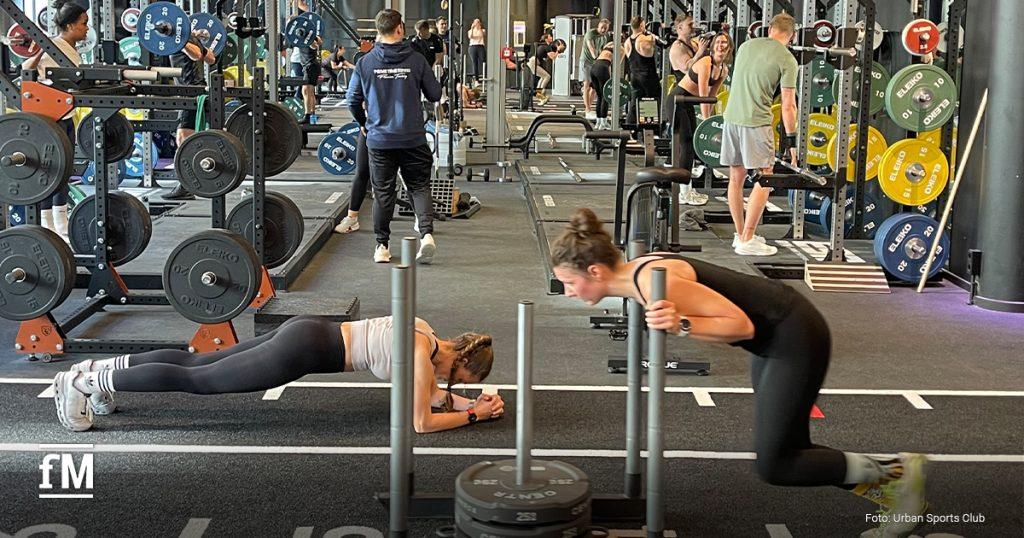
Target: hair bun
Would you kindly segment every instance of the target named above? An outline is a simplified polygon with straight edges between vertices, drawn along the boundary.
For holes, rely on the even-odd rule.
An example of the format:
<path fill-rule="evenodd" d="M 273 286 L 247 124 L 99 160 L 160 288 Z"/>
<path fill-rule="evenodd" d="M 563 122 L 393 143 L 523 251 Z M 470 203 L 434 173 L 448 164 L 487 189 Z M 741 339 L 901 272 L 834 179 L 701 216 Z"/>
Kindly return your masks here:
<path fill-rule="evenodd" d="M 582 235 L 590 235 L 603 232 L 603 224 L 592 210 L 588 208 L 580 208 L 575 212 L 570 221 L 568 228 L 575 233 Z"/>

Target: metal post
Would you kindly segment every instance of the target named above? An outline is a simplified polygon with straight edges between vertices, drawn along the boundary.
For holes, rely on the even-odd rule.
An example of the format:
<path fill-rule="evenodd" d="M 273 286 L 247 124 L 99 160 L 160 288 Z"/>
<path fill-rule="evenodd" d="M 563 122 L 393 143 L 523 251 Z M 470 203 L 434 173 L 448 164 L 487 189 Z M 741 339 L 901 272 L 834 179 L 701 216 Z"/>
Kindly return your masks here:
<path fill-rule="evenodd" d="M 505 140 L 507 126 L 506 107 L 506 70 L 500 57 L 501 49 L 509 44 L 509 0 L 488 1 L 488 22 L 493 21 L 487 33 L 487 56 L 489 65 L 500 67 L 491 69 L 484 80 L 487 85 L 486 138 L 488 144 L 496 145 Z M 487 161 L 493 163 L 505 161 L 505 148 L 493 148 L 488 150 Z M 454 30 L 450 27 L 449 31 L 450 41 L 449 46 L 450 54 L 454 54 Z"/>
<path fill-rule="evenodd" d="M 390 427 L 390 481 L 389 536 L 395 538 L 408 536 L 408 523 L 410 492 L 409 483 L 405 470 L 411 467 L 409 454 L 411 446 L 412 385 L 406 372 L 413 369 L 412 358 L 408 352 L 410 340 L 414 340 L 413 327 L 413 318 L 408 287 L 408 266 L 393 267 L 391 283 L 392 330 L 393 334 L 392 349 L 391 418 Z"/>
<path fill-rule="evenodd" d="M 816 83 L 812 78 L 815 59 L 811 64 L 802 65 L 800 70 L 798 103 L 801 103 L 799 115 L 797 119 L 797 143 L 798 163 L 807 163 L 807 148 L 806 139 L 808 135 L 810 108 L 812 85 Z M 805 233 L 805 222 L 804 218 L 805 202 L 805 190 L 797 189 L 794 194 L 792 213 L 792 220 L 793 224 L 792 235 L 793 239 L 800 240 L 804 239 Z M 815 23 L 817 1 L 805 2 L 803 17 L 803 26 L 809 28 Z M 781 158 L 786 159 L 785 154 Z"/>
<path fill-rule="evenodd" d="M 264 17 L 266 29 L 267 51 L 266 65 L 269 75 L 268 88 L 271 102 L 279 102 L 280 55 L 278 51 L 280 43 L 278 5 L 277 0 L 265 1 L 265 12 Z"/>
<path fill-rule="evenodd" d="M 832 233 L 830 239 L 829 254 L 822 262 L 843 263 L 845 256 L 845 186 L 848 163 L 847 152 L 849 137 L 849 129 L 838 129 L 835 137 L 836 164 L 835 171 L 837 179 L 832 198 L 836 209 L 833 213 Z M 838 71 L 840 90 L 836 125 L 843 126 L 850 124 L 851 104 L 853 85 L 853 67 Z M 836 4 L 834 21 L 851 28 L 857 21 L 857 0 L 847 0 Z M 868 17 L 870 25 L 865 26 L 865 43 L 869 45 L 872 38 L 873 17 Z M 864 142 L 858 154 L 866 158 L 866 129 L 861 128 L 857 130 L 865 136 L 858 139 Z M 863 73 L 865 79 L 870 78 L 870 61 Z M 860 112 L 866 112 L 866 101 L 861 101 Z M 865 45 L 865 54 L 871 54 L 870 47 Z"/>
<path fill-rule="evenodd" d="M 416 296 L 416 277 L 415 258 L 419 239 L 415 237 L 403 237 L 401 244 L 401 255 L 402 265 L 406 267 L 406 291 L 407 301 L 411 314 L 410 330 L 415 330 Z M 413 455 L 413 446 L 411 432 L 409 430 L 410 440 L 406 446 L 406 465 L 402 471 L 408 484 L 410 496 L 415 490 Z M 415 380 L 414 369 L 411 365 L 406 369 L 401 382 L 402 386 L 407 387 L 412 392 Z M 407 339 L 405 352 L 407 357 L 414 357 L 415 349 L 415 336 L 413 332 L 413 336 Z M 406 429 L 411 430 L 411 422 Z"/>
<path fill-rule="evenodd" d="M 533 405 L 532 390 L 533 328 L 533 301 L 521 301 L 518 305 L 517 358 L 517 387 L 516 482 L 518 486 L 523 486 L 529 483 L 531 476 L 531 452 L 533 441 L 533 432 L 532 409 Z"/>
<path fill-rule="evenodd" d="M 620 119 L 621 115 L 619 112 L 621 99 L 619 87 L 623 69 L 620 51 L 621 39 L 621 27 L 624 21 L 625 0 L 616 0 L 614 8 L 613 25 L 613 41 L 616 46 L 613 54 L 612 69 L 612 86 L 613 84 L 612 101 L 609 110 L 612 115 L 611 125 L 613 130 L 618 130 L 620 127 Z"/>
<path fill-rule="evenodd" d="M 636 299 L 628 299 L 627 304 L 627 388 L 626 411 L 626 458 L 624 488 L 624 495 L 629 498 L 638 498 L 641 492 L 642 480 L 640 459 L 642 378 L 643 326 L 644 315 L 643 308 Z M 641 256 L 645 253 L 645 243 L 639 239 L 629 242 L 628 257 L 631 260 Z"/>
<path fill-rule="evenodd" d="M 665 386 L 665 348 L 666 332 L 662 330 L 650 330 L 648 344 L 648 424 L 647 435 L 648 447 L 647 476 L 647 538 L 661 538 L 664 534 L 664 487 L 662 409 Z M 652 283 L 650 295 L 650 303 L 664 299 L 666 292 L 666 269 L 659 267 L 652 270 Z"/>

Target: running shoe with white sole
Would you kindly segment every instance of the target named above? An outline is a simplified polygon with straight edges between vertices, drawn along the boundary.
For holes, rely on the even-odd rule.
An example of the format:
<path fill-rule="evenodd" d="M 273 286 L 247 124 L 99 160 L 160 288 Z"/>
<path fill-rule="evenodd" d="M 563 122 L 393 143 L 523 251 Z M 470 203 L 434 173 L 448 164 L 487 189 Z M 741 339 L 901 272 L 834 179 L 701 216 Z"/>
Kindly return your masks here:
<path fill-rule="evenodd" d="M 737 248 L 741 242 L 739 234 L 734 233 L 734 238 L 732 244 L 732 248 Z M 764 237 L 756 234 L 754 234 L 751 240 L 757 241 L 763 244 L 766 244 L 766 241 Z"/>
<path fill-rule="evenodd" d="M 54 399 L 59 420 L 64 427 L 70 431 L 78 432 L 85 431 L 91 428 L 93 423 L 93 414 L 88 397 L 74 386 L 74 380 L 82 373 L 75 371 L 68 372 L 61 372 L 56 375 L 54 381 Z"/>
<path fill-rule="evenodd" d="M 752 240 L 740 243 L 734 248 L 734 253 L 745 256 L 771 256 L 776 254 L 778 249 L 775 247 L 752 239 Z"/>
<path fill-rule="evenodd" d="M 346 216 L 334 229 L 335 233 L 347 234 L 359 230 L 360 227 L 358 217 L 354 217 Z"/>
<path fill-rule="evenodd" d="M 702 206 L 707 204 L 709 199 L 708 195 L 701 193 L 691 187 L 685 194 L 680 191 L 679 198 L 679 203 L 683 205 L 696 206 Z"/>
<path fill-rule="evenodd" d="M 428 265 L 432 263 L 436 250 L 436 245 L 431 233 L 423 236 L 417 256 L 416 261 L 420 264 Z"/>
<path fill-rule="evenodd" d="M 390 263 L 391 259 L 391 254 L 387 246 L 382 244 L 378 244 L 375 250 L 374 255 L 374 263 Z"/>
<path fill-rule="evenodd" d="M 903 538 L 909 535 L 924 522 L 928 507 L 925 497 L 926 469 L 928 461 L 926 455 L 913 453 L 900 453 L 899 455 L 903 468 L 903 476 L 897 480 L 881 486 L 887 498 L 880 503 L 889 508 L 880 512 L 882 524 L 861 534 L 861 538 Z"/>
<path fill-rule="evenodd" d="M 89 395 L 89 402 L 93 412 L 96 415 L 108 415 L 113 413 L 116 409 L 116 404 L 111 393 L 101 391 Z M 84 373 L 93 371 L 94 360 L 90 359 L 80 362 L 72 366 L 71 371 Z"/>

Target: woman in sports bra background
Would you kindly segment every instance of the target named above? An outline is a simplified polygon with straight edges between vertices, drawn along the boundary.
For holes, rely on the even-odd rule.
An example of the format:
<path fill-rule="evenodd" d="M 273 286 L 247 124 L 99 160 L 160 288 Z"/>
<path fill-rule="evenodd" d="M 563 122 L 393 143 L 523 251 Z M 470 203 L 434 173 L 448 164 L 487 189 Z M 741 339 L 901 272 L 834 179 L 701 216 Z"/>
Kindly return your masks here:
<path fill-rule="evenodd" d="M 691 169 L 697 160 L 693 145 L 693 138 L 698 122 L 693 106 L 675 106 L 674 99 L 676 95 L 705 97 L 717 95 L 729 73 L 729 66 L 732 62 L 733 50 L 732 40 L 727 34 L 719 33 L 712 38 L 710 54 L 694 59 L 685 73 L 678 78 L 662 108 L 662 117 L 671 122 L 671 129 L 680 131 L 679 148 L 674 148 L 681 156 L 681 167 Z M 689 205 L 705 205 L 708 200 L 708 195 L 698 193 L 689 188 L 685 188 L 680 191 L 680 202 Z M 708 118 L 715 114 L 715 104 L 701 103 L 701 118 Z"/>
<path fill-rule="evenodd" d="M 279 387 L 309 374 L 368 371 L 381 380 L 391 381 L 392 317 L 380 317 L 339 324 L 319 316 L 296 316 L 274 330 L 221 351 L 196 354 L 181 350 L 158 350 L 100 360 L 86 360 L 55 376 L 55 400 L 59 421 L 70 431 L 85 431 L 92 427 L 94 414 L 107 415 L 114 411 L 113 392 L 181 392 L 204 395 L 255 392 Z M 485 394 L 473 401 L 451 393 L 451 385 L 463 383 L 478 383 L 489 375 L 493 361 L 492 339 L 488 334 L 464 333 L 451 340 L 439 339 L 427 322 L 417 318 L 414 357 L 415 386 L 413 424 L 418 434 L 457 428 L 482 420 L 500 417 L 504 411 L 501 396 Z M 437 383 L 447 383 L 447 390 L 440 389 Z M 432 408 L 443 408 L 445 412 L 433 413 Z"/>
<path fill-rule="evenodd" d="M 592 306 L 607 297 L 633 298 L 645 306 L 647 327 L 681 336 L 740 347 L 752 353 L 752 383 L 755 395 L 755 443 L 757 472 L 766 483 L 784 486 L 839 486 L 876 502 L 893 513 L 920 515 L 927 509 L 924 492 L 926 458 L 920 454 L 901 453 L 898 459 L 877 458 L 858 453 L 844 452 L 812 443 L 809 434 L 809 415 L 825 378 L 831 355 L 830 330 L 823 316 L 808 299 L 789 286 L 771 279 L 744 274 L 698 260 L 656 253 L 626 262 L 592 210 L 578 209 L 566 229 L 551 246 L 551 259 L 555 276 L 564 284 L 566 296 L 576 297 Z M 666 299 L 648 304 L 652 268 L 663 267 L 667 272 Z M 910 521 L 914 518 L 889 518 L 893 525 L 887 525 L 880 537 L 900 530 L 898 521 Z"/>

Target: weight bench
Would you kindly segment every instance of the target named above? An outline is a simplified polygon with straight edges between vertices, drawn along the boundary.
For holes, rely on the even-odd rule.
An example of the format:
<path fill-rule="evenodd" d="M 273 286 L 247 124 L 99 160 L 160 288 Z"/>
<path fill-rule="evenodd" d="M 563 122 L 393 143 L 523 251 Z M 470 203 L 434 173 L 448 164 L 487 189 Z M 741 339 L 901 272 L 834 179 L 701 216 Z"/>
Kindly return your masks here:
<path fill-rule="evenodd" d="M 300 315 L 317 315 L 338 323 L 354 321 L 359 318 L 359 299 L 355 297 L 348 299 L 333 298 L 294 293 L 283 293 L 274 297 L 254 313 L 254 330 L 255 336 L 260 336 L 277 328 L 287 320 Z"/>

